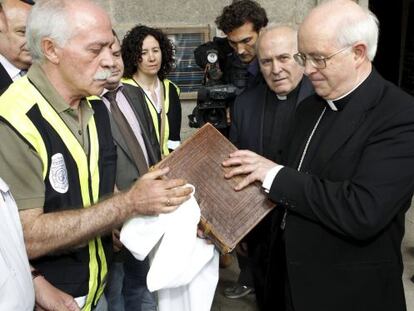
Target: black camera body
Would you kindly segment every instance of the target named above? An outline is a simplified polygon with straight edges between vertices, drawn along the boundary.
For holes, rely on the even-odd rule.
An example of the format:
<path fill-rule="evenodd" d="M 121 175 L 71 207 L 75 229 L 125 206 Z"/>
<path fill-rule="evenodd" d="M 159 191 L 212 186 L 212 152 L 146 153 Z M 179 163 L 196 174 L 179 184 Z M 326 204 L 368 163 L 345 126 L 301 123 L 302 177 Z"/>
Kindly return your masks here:
<path fill-rule="evenodd" d="M 204 86 L 199 89 L 197 95 L 197 104 L 189 118 L 189 123 L 190 127 L 200 127 L 208 122 L 218 129 L 223 129 L 228 127 L 228 113 L 227 109 L 234 100 L 234 99 L 238 93 L 237 87 L 229 84 L 224 85 Z"/>
<path fill-rule="evenodd" d="M 189 120 L 189 126 L 197 128 L 202 126 L 208 122 L 218 129 L 223 131 L 230 126 L 230 119 L 229 112 L 235 98 L 244 88 L 246 84 L 246 66 L 234 55 L 233 50 L 229 45 L 226 38 L 216 38 L 212 41 L 204 44 L 196 48 L 194 54 L 197 65 L 204 69 L 203 86 L 197 91 L 197 103 L 192 113 L 188 116 Z"/>

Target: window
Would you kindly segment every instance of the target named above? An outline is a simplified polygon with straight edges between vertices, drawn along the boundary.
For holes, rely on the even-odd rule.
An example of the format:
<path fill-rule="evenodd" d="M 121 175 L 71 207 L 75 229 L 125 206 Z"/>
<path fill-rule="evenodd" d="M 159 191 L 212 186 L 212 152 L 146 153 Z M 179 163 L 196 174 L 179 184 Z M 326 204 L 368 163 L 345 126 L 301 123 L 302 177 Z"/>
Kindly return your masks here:
<path fill-rule="evenodd" d="M 172 41 L 175 47 L 176 66 L 168 76 L 168 78 L 179 86 L 181 90 L 181 99 L 195 99 L 196 97 L 197 91 L 201 84 L 203 77 L 203 71 L 195 62 L 193 52 L 196 47 L 210 40 L 210 29 L 209 25 L 204 27 L 176 27 L 160 28 Z"/>

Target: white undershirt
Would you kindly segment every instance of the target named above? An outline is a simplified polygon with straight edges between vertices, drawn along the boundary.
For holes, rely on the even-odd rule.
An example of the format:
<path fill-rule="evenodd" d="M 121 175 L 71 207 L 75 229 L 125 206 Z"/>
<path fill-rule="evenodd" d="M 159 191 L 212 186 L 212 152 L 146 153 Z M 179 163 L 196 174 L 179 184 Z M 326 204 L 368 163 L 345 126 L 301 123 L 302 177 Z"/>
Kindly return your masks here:
<path fill-rule="evenodd" d="M 0 54 L 0 62 L 3 66 L 10 77 L 13 81 L 14 81 L 21 77 L 20 74 L 20 69 L 16 67 L 5 58 L 4 56 Z"/>
<path fill-rule="evenodd" d="M 159 78 L 157 78 L 155 89 L 154 91 L 156 98 L 153 97 L 153 93 L 148 89 L 140 85 L 144 91 L 147 96 L 150 100 L 156 110 L 158 114 L 161 112 L 162 108 L 162 104 L 163 94 L 161 94 L 161 90 L 162 90 L 161 86 L 161 82 Z"/>

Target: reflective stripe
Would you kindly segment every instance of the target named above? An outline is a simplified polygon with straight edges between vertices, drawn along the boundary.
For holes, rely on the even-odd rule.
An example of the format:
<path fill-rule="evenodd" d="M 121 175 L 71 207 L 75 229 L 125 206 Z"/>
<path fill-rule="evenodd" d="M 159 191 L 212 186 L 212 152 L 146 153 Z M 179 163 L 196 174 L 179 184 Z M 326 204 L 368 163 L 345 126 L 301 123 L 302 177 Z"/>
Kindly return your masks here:
<path fill-rule="evenodd" d="M 88 207 L 92 204 L 98 202 L 99 197 L 99 168 L 98 164 L 99 156 L 99 141 L 94 116 L 92 116 L 88 124 L 89 133 L 90 149 L 89 161 L 81 145 L 57 113 L 37 90 L 28 80 L 26 76 L 11 85 L 8 92 L 4 93 L 0 100 L 0 114 L 26 139 L 31 143 L 40 157 L 43 163 L 43 178 L 45 179 L 48 166 L 48 157 L 45 145 L 39 132 L 32 122 L 25 114 L 36 104 L 38 107 L 43 117 L 52 127 L 61 138 L 77 165 L 79 177 L 80 190 L 84 208 Z M 82 310 L 88 311 L 92 309 L 92 301 L 98 291 L 96 302 L 98 300 L 103 291 L 103 280 L 107 271 L 106 259 L 100 238 L 97 238 L 88 242 L 90 259 L 89 262 L 89 280 L 88 293 L 86 303 Z M 99 270 L 95 241 L 97 241 L 99 258 L 101 263 L 101 280 L 98 280 Z M 92 194 L 93 198 L 90 198 L 89 179 L 91 177 Z"/>
<path fill-rule="evenodd" d="M 97 203 L 99 199 L 99 186 L 100 182 L 99 171 L 99 164 L 98 166 L 99 158 L 99 142 L 97 130 L 95 120 L 93 116 L 89 121 L 88 126 L 90 137 L 89 141 L 90 147 L 90 152 L 89 156 L 90 160 L 90 167 L 89 165 L 90 172 L 90 176 L 92 176 L 92 186 L 93 200 L 93 204 Z M 88 103 L 90 105 L 89 100 Z"/>
<path fill-rule="evenodd" d="M 98 264 L 96 256 L 95 240 L 93 239 L 88 242 L 89 254 L 89 276 L 88 293 L 86 298 L 86 302 L 83 308 L 82 307 L 82 311 L 89 311 L 92 309 L 93 299 L 97 290 L 98 284 Z"/>
<path fill-rule="evenodd" d="M 29 83 L 26 75 L 11 85 L 8 89 L 14 91 L 5 92 L 0 98 L 0 115 L 4 117 L 32 146 L 37 152 L 43 163 L 43 169 L 42 173 L 44 180 L 46 176 L 48 165 L 48 160 L 46 147 L 37 128 L 25 114 L 31 109 L 39 94 L 32 86 L 25 89 Z M 21 102 L 16 103 L 16 99 L 13 94 L 19 94 L 19 98 Z"/>
<path fill-rule="evenodd" d="M 108 270 L 107 264 L 106 260 L 101 261 L 101 281 L 100 279 L 101 285 L 99 289 L 98 288 L 98 293 L 94 302 L 95 306 L 97 304 L 99 300 L 102 296 L 104 291 L 104 285 L 106 281 L 106 277 Z M 100 258 L 106 258 L 105 255 L 104 250 L 101 239 L 99 239 L 97 240 L 98 246 L 98 253 Z"/>

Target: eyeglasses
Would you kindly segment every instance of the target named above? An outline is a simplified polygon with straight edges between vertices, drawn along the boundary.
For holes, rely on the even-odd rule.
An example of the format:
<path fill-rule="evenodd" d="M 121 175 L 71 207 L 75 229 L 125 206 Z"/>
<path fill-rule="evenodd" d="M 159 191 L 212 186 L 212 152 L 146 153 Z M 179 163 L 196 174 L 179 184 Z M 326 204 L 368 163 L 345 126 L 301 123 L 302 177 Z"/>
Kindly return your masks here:
<path fill-rule="evenodd" d="M 350 48 L 350 46 L 347 46 L 333 53 L 328 56 L 310 56 L 305 54 L 299 53 L 294 54 L 293 56 L 296 62 L 301 66 L 305 67 L 307 61 L 309 61 L 311 65 L 315 68 L 319 69 L 323 69 L 327 67 L 327 60 L 331 59 L 332 58 L 336 55 Z"/>

